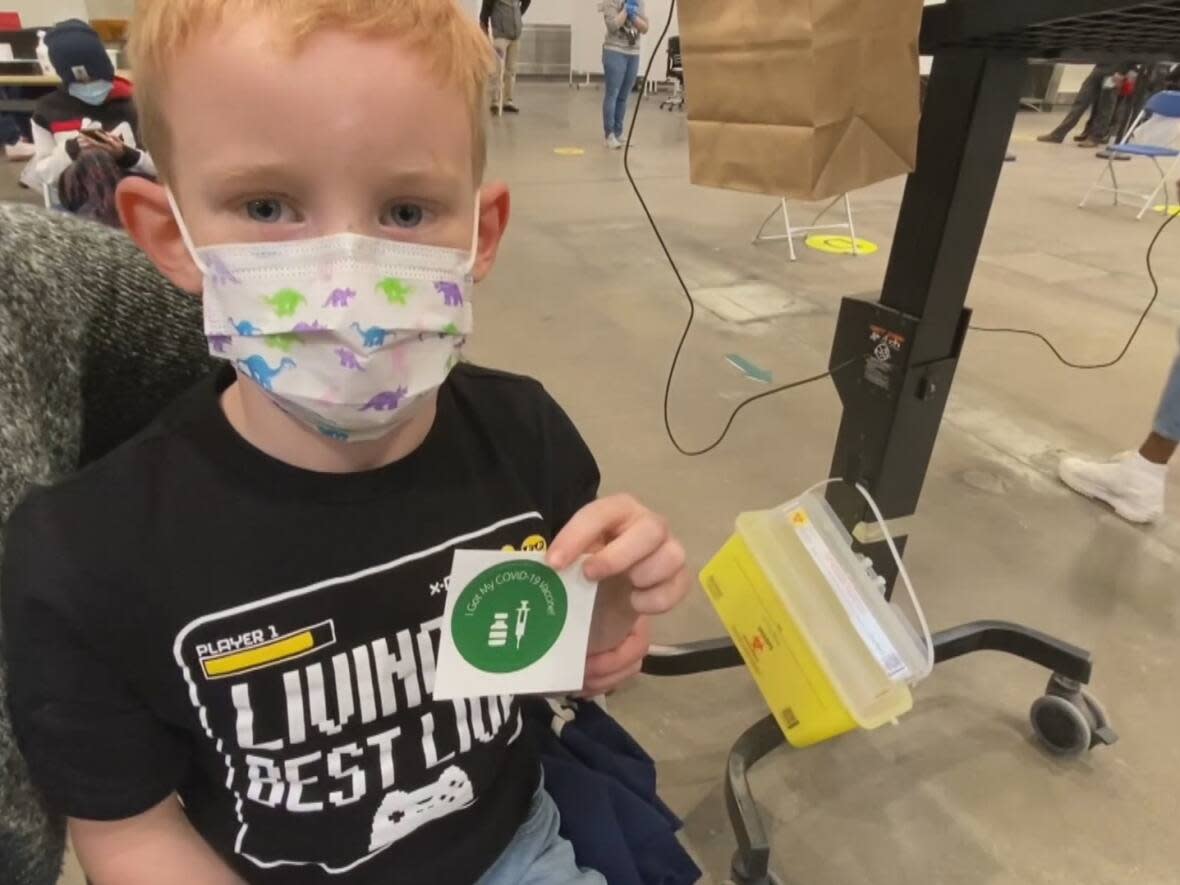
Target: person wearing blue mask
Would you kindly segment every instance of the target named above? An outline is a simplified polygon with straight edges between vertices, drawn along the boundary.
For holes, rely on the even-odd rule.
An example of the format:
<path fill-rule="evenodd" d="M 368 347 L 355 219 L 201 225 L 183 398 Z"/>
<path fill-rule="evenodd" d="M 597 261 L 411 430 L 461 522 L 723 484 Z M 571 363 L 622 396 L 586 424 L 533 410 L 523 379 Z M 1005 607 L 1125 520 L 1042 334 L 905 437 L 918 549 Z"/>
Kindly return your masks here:
<path fill-rule="evenodd" d="M 111 192 L 110 182 L 128 174 L 157 176 L 150 155 L 139 147 L 139 127 L 131 82 L 118 76 L 98 33 L 84 21 L 72 19 L 58 23 L 46 36 L 50 60 L 62 82 L 60 87 L 40 99 L 33 110 L 32 131 L 36 154 L 33 167 L 38 182 L 47 186 L 58 200 L 65 190 L 72 195 L 87 192 L 86 181 L 105 180 L 102 191 Z M 73 212 L 80 208 L 64 203 L 64 207 Z"/>

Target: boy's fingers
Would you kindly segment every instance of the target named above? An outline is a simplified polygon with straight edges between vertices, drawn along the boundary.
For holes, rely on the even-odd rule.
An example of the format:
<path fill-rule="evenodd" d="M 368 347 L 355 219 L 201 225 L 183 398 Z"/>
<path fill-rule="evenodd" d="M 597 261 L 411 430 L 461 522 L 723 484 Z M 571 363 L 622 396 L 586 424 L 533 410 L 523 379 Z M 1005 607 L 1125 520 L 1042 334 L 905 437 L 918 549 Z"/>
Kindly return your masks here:
<path fill-rule="evenodd" d="M 581 697 L 588 698 L 603 694 L 613 690 L 636 675 L 641 671 L 641 661 L 621 671 L 604 677 L 586 680 Z"/>
<path fill-rule="evenodd" d="M 624 531 L 586 561 L 584 571 L 588 580 L 597 581 L 610 577 L 623 574 L 658 551 L 668 538 L 668 528 L 665 521 L 649 513 L 627 527 Z"/>
<path fill-rule="evenodd" d="M 682 546 L 675 538 L 669 538 L 655 553 L 633 566 L 628 573 L 628 579 L 635 589 L 642 590 L 657 586 L 673 577 L 686 565 L 686 555 Z"/>
<path fill-rule="evenodd" d="M 586 662 L 585 679 L 598 679 L 627 668 L 637 663 L 641 664 L 649 649 L 650 644 L 645 624 L 639 623 L 635 628 L 618 647 L 609 651 L 589 656 Z"/>
<path fill-rule="evenodd" d="M 621 527 L 642 508 L 634 499 L 626 495 L 615 495 L 595 500 L 578 511 L 569 521 L 550 545 L 547 561 L 553 567 L 560 570 L 585 553 L 605 535 Z"/>
<path fill-rule="evenodd" d="M 683 600 L 688 593 L 691 586 L 691 580 L 687 569 L 682 569 L 671 580 L 651 588 L 634 591 L 631 596 L 631 605 L 636 612 L 643 615 L 658 615 L 670 611 Z"/>

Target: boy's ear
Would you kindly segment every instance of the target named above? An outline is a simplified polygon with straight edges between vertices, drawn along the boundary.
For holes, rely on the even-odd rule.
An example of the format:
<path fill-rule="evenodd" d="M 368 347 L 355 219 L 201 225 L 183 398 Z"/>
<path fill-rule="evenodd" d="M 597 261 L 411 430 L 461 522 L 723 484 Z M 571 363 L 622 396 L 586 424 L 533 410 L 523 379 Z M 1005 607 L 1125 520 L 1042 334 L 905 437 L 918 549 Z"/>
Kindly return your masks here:
<path fill-rule="evenodd" d="M 119 184 L 116 197 L 119 214 L 125 229 L 161 272 L 178 287 L 198 296 L 203 290 L 203 277 L 186 249 L 180 229 L 171 211 L 164 188 L 158 184 L 138 176 L 128 176 Z"/>
<path fill-rule="evenodd" d="M 476 282 L 482 281 L 490 272 L 495 262 L 499 246 L 508 224 L 510 213 L 510 197 L 507 185 L 502 182 L 491 182 L 481 188 L 481 205 L 479 219 L 479 239 L 473 273 Z"/>

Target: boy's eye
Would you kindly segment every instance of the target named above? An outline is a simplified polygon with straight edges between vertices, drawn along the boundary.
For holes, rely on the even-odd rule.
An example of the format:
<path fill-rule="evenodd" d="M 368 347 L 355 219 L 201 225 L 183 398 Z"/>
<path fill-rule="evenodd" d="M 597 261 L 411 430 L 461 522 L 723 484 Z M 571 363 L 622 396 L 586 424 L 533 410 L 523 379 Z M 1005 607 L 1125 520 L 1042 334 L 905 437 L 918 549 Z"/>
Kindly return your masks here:
<path fill-rule="evenodd" d="M 424 211 L 422 207 L 413 203 L 397 203 L 390 206 L 382 223 L 390 224 L 403 228 L 414 228 L 420 225 L 424 218 Z"/>
<path fill-rule="evenodd" d="M 272 198 L 249 200 L 245 205 L 246 213 L 251 220 L 266 224 L 273 224 L 284 220 L 285 211 L 287 207 L 280 200 Z"/>

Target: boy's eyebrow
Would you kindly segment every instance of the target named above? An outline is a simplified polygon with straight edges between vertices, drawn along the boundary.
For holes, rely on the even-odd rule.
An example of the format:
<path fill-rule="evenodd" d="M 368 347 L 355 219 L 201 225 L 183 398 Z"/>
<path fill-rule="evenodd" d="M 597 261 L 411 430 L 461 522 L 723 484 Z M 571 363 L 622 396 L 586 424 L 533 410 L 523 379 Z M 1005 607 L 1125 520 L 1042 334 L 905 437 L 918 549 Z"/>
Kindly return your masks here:
<path fill-rule="evenodd" d="M 235 189 L 239 187 L 261 186 L 265 184 L 272 185 L 290 178 L 291 173 L 288 165 L 281 162 L 261 162 L 252 164 L 231 166 L 221 170 L 214 169 L 209 172 L 210 177 L 217 182 L 218 189 Z"/>
<path fill-rule="evenodd" d="M 209 174 L 217 183 L 218 190 L 232 190 L 243 188 L 273 186 L 290 180 L 292 173 L 288 164 L 276 161 L 230 166 L 223 170 L 210 170 Z M 401 188 L 450 186 L 461 184 L 464 177 L 460 170 L 453 170 L 440 164 L 415 166 L 389 170 L 381 176 L 385 187 Z"/>
<path fill-rule="evenodd" d="M 427 166 L 409 166 L 399 169 L 392 169 L 382 175 L 387 186 L 394 187 L 402 187 L 452 185 L 461 183 L 464 177 L 462 171 L 451 169 L 441 164 Z"/>

